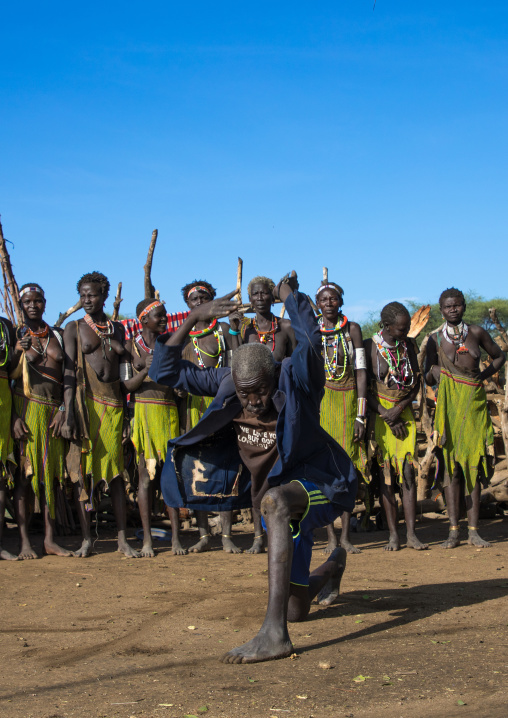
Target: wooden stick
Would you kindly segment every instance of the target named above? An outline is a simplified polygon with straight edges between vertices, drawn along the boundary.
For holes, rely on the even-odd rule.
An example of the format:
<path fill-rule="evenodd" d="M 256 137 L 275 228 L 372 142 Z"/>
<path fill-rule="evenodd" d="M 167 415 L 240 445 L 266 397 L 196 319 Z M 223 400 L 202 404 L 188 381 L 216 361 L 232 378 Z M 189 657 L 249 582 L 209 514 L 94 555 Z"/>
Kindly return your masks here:
<path fill-rule="evenodd" d="M 282 304 L 282 307 L 280 313 L 280 318 L 282 319 L 284 317 L 285 313 L 285 304 Z"/>
<path fill-rule="evenodd" d="M 62 323 L 70 316 L 77 311 L 82 308 L 81 301 L 81 297 L 77 303 L 64 312 L 60 314 L 54 326 L 58 328 L 61 327 Z"/>
<path fill-rule="evenodd" d="M 310 296 L 311 295 L 307 295 L 307 297 L 312 307 L 312 308 L 316 315 L 320 313 L 315 303 Z"/>
<path fill-rule="evenodd" d="M 500 408 L 501 428 L 505 451 L 505 457 L 508 458 L 508 378 L 505 382 L 505 396 L 504 405 Z"/>
<path fill-rule="evenodd" d="M 491 320 L 499 332 L 501 339 L 503 340 L 504 346 L 499 347 L 504 351 L 508 351 L 508 335 L 506 331 L 500 321 L 497 315 L 497 311 L 495 307 L 489 308 L 489 316 Z"/>
<path fill-rule="evenodd" d="M 145 299 L 154 297 L 155 289 L 151 280 L 151 273 L 154 251 L 158 235 L 158 230 L 154 228 L 150 243 L 146 262 L 144 266 L 144 283 Z"/>
<path fill-rule="evenodd" d="M 4 280 L 6 280 L 6 288 L 8 292 L 10 300 L 13 306 L 16 317 L 16 323 L 21 326 L 24 322 L 24 318 L 19 299 L 19 289 L 14 276 L 9 253 L 7 249 L 1 222 L 0 220 L 0 258 Z"/>
<path fill-rule="evenodd" d="M 155 294 L 154 295 L 156 300 L 159 301 L 160 301 L 160 292 L 157 290 L 155 290 Z"/>
<path fill-rule="evenodd" d="M 119 311 L 120 305 L 123 300 L 121 297 L 122 287 L 122 282 L 119 282 L 115 299 L 113 305 L 113 312 L 111 317 L 113 321 L 118 321 Z"/>
<path fill-rule="evenodd" d="M 327 267 L 323 267 L 323 281 L 325 284 L 328 283 L 328 269 Z"/>
<path fill-rule="evenodd" d="M 237 290 L 236 299 L 237 301 L 242 302 L 242 288 L 243 266 L 243 260 L 238 256 L 237 275 L 237 282 L 236 286 Z"/>

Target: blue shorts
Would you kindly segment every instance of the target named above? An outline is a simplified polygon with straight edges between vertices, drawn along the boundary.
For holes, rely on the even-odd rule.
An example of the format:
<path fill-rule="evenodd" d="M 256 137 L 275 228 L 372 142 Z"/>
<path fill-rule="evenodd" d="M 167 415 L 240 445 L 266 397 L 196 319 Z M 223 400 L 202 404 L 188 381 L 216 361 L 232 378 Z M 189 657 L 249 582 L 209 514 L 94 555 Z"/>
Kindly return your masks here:
<path fill-rule="evenodd" d="M 314 538 L 313 533 L 314 529 L 326 526 L 334 521 L 344 511 L 341 507 L 329 501 L 326 497 L 314 483 L 304 480 L 300 480 L 296 483 L 300 483 L 308 495 L 308 504 L 300 520 L 292 520 L 290 524 L 293 541 L 293 555 L 290 578 L 290 583 L 303 586 L 309 586 L 310 567 Z M 263 528 L 267 530 L 265 522 L 262 517 Z"/>

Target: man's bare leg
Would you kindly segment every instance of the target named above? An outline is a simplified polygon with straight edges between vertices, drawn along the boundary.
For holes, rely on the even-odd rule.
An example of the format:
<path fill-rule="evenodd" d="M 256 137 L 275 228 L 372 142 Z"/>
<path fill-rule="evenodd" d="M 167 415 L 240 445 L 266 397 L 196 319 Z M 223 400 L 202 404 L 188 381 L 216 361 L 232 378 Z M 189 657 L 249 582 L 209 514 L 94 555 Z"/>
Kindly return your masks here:
<path fill-rule="evenodd" d="M 126 525 L 127 517 L 125 487 L 123 477 L 117 476 L 110 482 L 109 487 L 112 504 L 118 531 L 118 552 L 124 553 L 126 557 L 137 558 L 141 556 L 140 552 L 131 547 L 127 541 L 126 536 Z"/>
<path fill-rule="evenodd" d="M 73 554 L 78 557 L 89 557 L 92 552 L 92 547 L 91 532 L 90 528 L 91 520 L 90 512 L 87 512 L 85 506 L 85 502 L 80 500 L 80 496 L 82 487 L 77 483 L 73 483 L 75 503 L 81 530 L 82 538 L 82 543 L 80 548 Z M 89 500 L 92 501 L 92 495 Z"/>
<path fill-rule="evenodd" d="M 63 548 L 56 543 L 54 539 L 55 529 L 55 519 L 51 518 L 44 491 L 41 486 L 40 497 L 40 503 L 43 510 L 45 535 L 44 540 L 44 550 L 47 555 L 54 555 L 64 557 L 71 557 L 75 556 L 74 552 Z"/>
<path fill-rule="evenodd" d="M 361 549 L 353 545 L 350 540 L 350 533 L 351 513 L 347 512 L 343 512 L 341 519 L 342 526 L 341 533 L 340 543 L 341 547 L 345 549 L 347 553 L 353 554 L 357 554 L 361 553 Z"/>
<path fill-rule="evenodd" d="M 19 559 L 35 559 L 39 557 L 31 545 L 28 532 L 28 506 L 27 495 L 30 488 L 30 480 L 25 477 L 21 470 L 17 477 L 14 496 L 16 515 L 20 537 L 20 546 Z"/>
<path fill-rule="evenodd" d="M 384 481 L 384 477 L 381 475 L 381 491 L 383 506 L 387 520 L 389 531 L 389 540 L 387 544 L 383 549 L 387 551 L 398 551 L 400 548 L 400 541 L 397 529 L 397 504 L 394 490 L 392 484 L 388 484 Z"/>
<path fill-rule="evenodd" d="M 172 540 L 172 553 L 175 555 L 187 555 L 187 550 L 182 547 L 180 541 L 180 535 L 179 512 L 177 508 L 166 506 L 166 510 L 171 522 Z"/>
<path fill-rule="evenodd" d="M 334 527 L 333 523 L 326 526 L 327 534 L 327 538 L 328 542 L 326 547 L 322 550 L 326 554 L 330 554 L 337 548 L 338 544 L 337 538 Z"/>
<path fill-rule="evenodd" d="M 268 605 L 264 621 L 258 633 L 253 639 L 241 646 L 234 649 L 223 656 L 222 661 L 226 663 L 251 663 L 281 658 L 291 655 L 293 648 L 287 627 L 291 564 L 293 551 L 293 540 L 291 535 L 289 522 L 291 517 L 300 518 L 308 505 L 308 496 L 302 485 L 296 482 L 291 483 L 271 489 L 265 494 L 261 506 L 261 511 L 267 527 L 268 545 Z M 296 597 L 296 606 L 292 609 L 296 611 L 299 601 Z M 310 604 L 307 590 L 307 600 Z"/>
<path fill-rule="evenodd" d="M 417 537 L 415 533 L 416 511 L 416 486 L 414 469 L 406 460 L 404 463 L 404 474 L 402 486 L 402 497 L 406 527 L 407 535 L 407 546 L 416 550 L 424 550 L 429 548 L 427 544 L 423 544 Z"/>
<path fill-rule="evenodd" d="M 5 511 L 6 487 L 6 483 L 5 479 L 0 479 L 0 559 L 7 560 L 16 560 L 19 558 L 12 554 L 2 547 L 2 540 Z"/>
<path fill-rule="evenodd" d="M 247 549 L 244 553 L 253 554 L 258 554 L 264 552 L 264 532 L 261 521 L 261 513 L 258 508 L 252 507 L 252 513 L 254 529 L 254 539 L 251 548 Z"/>
<path fill-rule="evenodd" d="M 445 499 L 448 516 L 450 522 L 449 537 L 439 547 L 448 549 L 457 547 L 460 543 L 459 534 L 459 527 L 460 505 L 461 492 L 460 481 L 461 475 L 456 465 L 450 484 L 444 488 Z"/>
<path fill-rule="evenodd" d="M 481 485 L 479 481 L 477 481 L 470 496 L 466 498 L 466 502 L 468 522 L 468 543 L 471 545 L 482 548 L 487 548 L 493 545 L 480 537 L 477 530 L 479 518 L 480 508 Z"/>
<path fill-rule="evenodd" d="M 140 552 L 140 557 L 154 557 L 155 555 L 153 548 L 151 532 L 152 487 L 152 483 L 145 464 L 144 456 L 140 455 L 138 465 L 139 482 L 137 499 L 140 513 L 143 531 L 143 545 Z"/>
<path fill-rule="evenodd" d="M 204 511 L 196 511 L 195 514 L 200 537 L 199 541 L 188 549 L 190 553 L 199 553 L 208 550 L 209 546 L 210 538 L 208 522 L 208 512 Z"/>
<path fill-rule="evenodd" d="M 232 511 L 225 512 L 220 512 L 220 518 L 222 530 L 222 540 L 223 550 L 227 553 L 237 554 L 242 552 L 242 549 L 235 545 L 231 539 L 232 523 Z"/>

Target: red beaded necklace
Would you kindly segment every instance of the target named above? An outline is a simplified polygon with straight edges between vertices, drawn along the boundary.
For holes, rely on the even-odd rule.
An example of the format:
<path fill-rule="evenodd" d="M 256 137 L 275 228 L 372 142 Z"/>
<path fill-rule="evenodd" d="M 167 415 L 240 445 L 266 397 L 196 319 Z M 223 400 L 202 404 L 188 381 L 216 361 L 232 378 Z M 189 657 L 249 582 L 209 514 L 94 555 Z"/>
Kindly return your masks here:
<path fill-rule="evenodd" d="M 105 325 L 95 323 L 89 314 L 85 314 L 84 319 L 87 324 L 96 334 L 100 338 L 102 349 L 103 358 L 106 359 L 106 344 L 108 344 L 108 350 L 112 352 L 111 338 L 114 334 L 115 329 L 112 321 L 108 319 Z"/>
<path fill-rule="evenodd" d="M 273 353 L 275 349 L 275 335 L 277 331 L 278 327 L 278 318 L 272 314 L 271 328 L 269 330 L 263 331 L 260 330 L 257 323 L 256 317 L 253 317 L 252 324 L 258 336 L 259 342 L 266 345 L 270 337 L 273 344 L 271 350 Z"/>
<path fill-rule="evenodd" d="M 194 330 L 189 332 L 189 335 L 192 336 L 199 337 L 204 336 L 213 332 L 216 326 L 218 320 L 215 317 L 209 326 L 202 330 Z"/>

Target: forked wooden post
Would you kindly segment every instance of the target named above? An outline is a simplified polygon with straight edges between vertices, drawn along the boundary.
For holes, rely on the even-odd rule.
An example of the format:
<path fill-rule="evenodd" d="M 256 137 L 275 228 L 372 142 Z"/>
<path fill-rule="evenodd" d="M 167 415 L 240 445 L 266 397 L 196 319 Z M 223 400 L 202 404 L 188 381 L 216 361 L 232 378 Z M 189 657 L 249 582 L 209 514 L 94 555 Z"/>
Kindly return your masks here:
<path fill-rule="evenodd" d="M 118 320 L 119 315 L 119 311 L 120 305 L 123 300 L 121 296 L 122 290 L 122 282 L 119 282 L 115 299 L 113 304 L 113 308 L 112 319 L 114 321 Z"/>
<path fill-rule="evenodd" d="M 155 289 L 151 280 L 151 272 L 153 260 L 153 256 L 158 236 L 158 230 L 154 228 L 152 235 L 147 256 L 146 262 L 144 266 L 144 287 L 145 299 L 154 297 Z"/>

